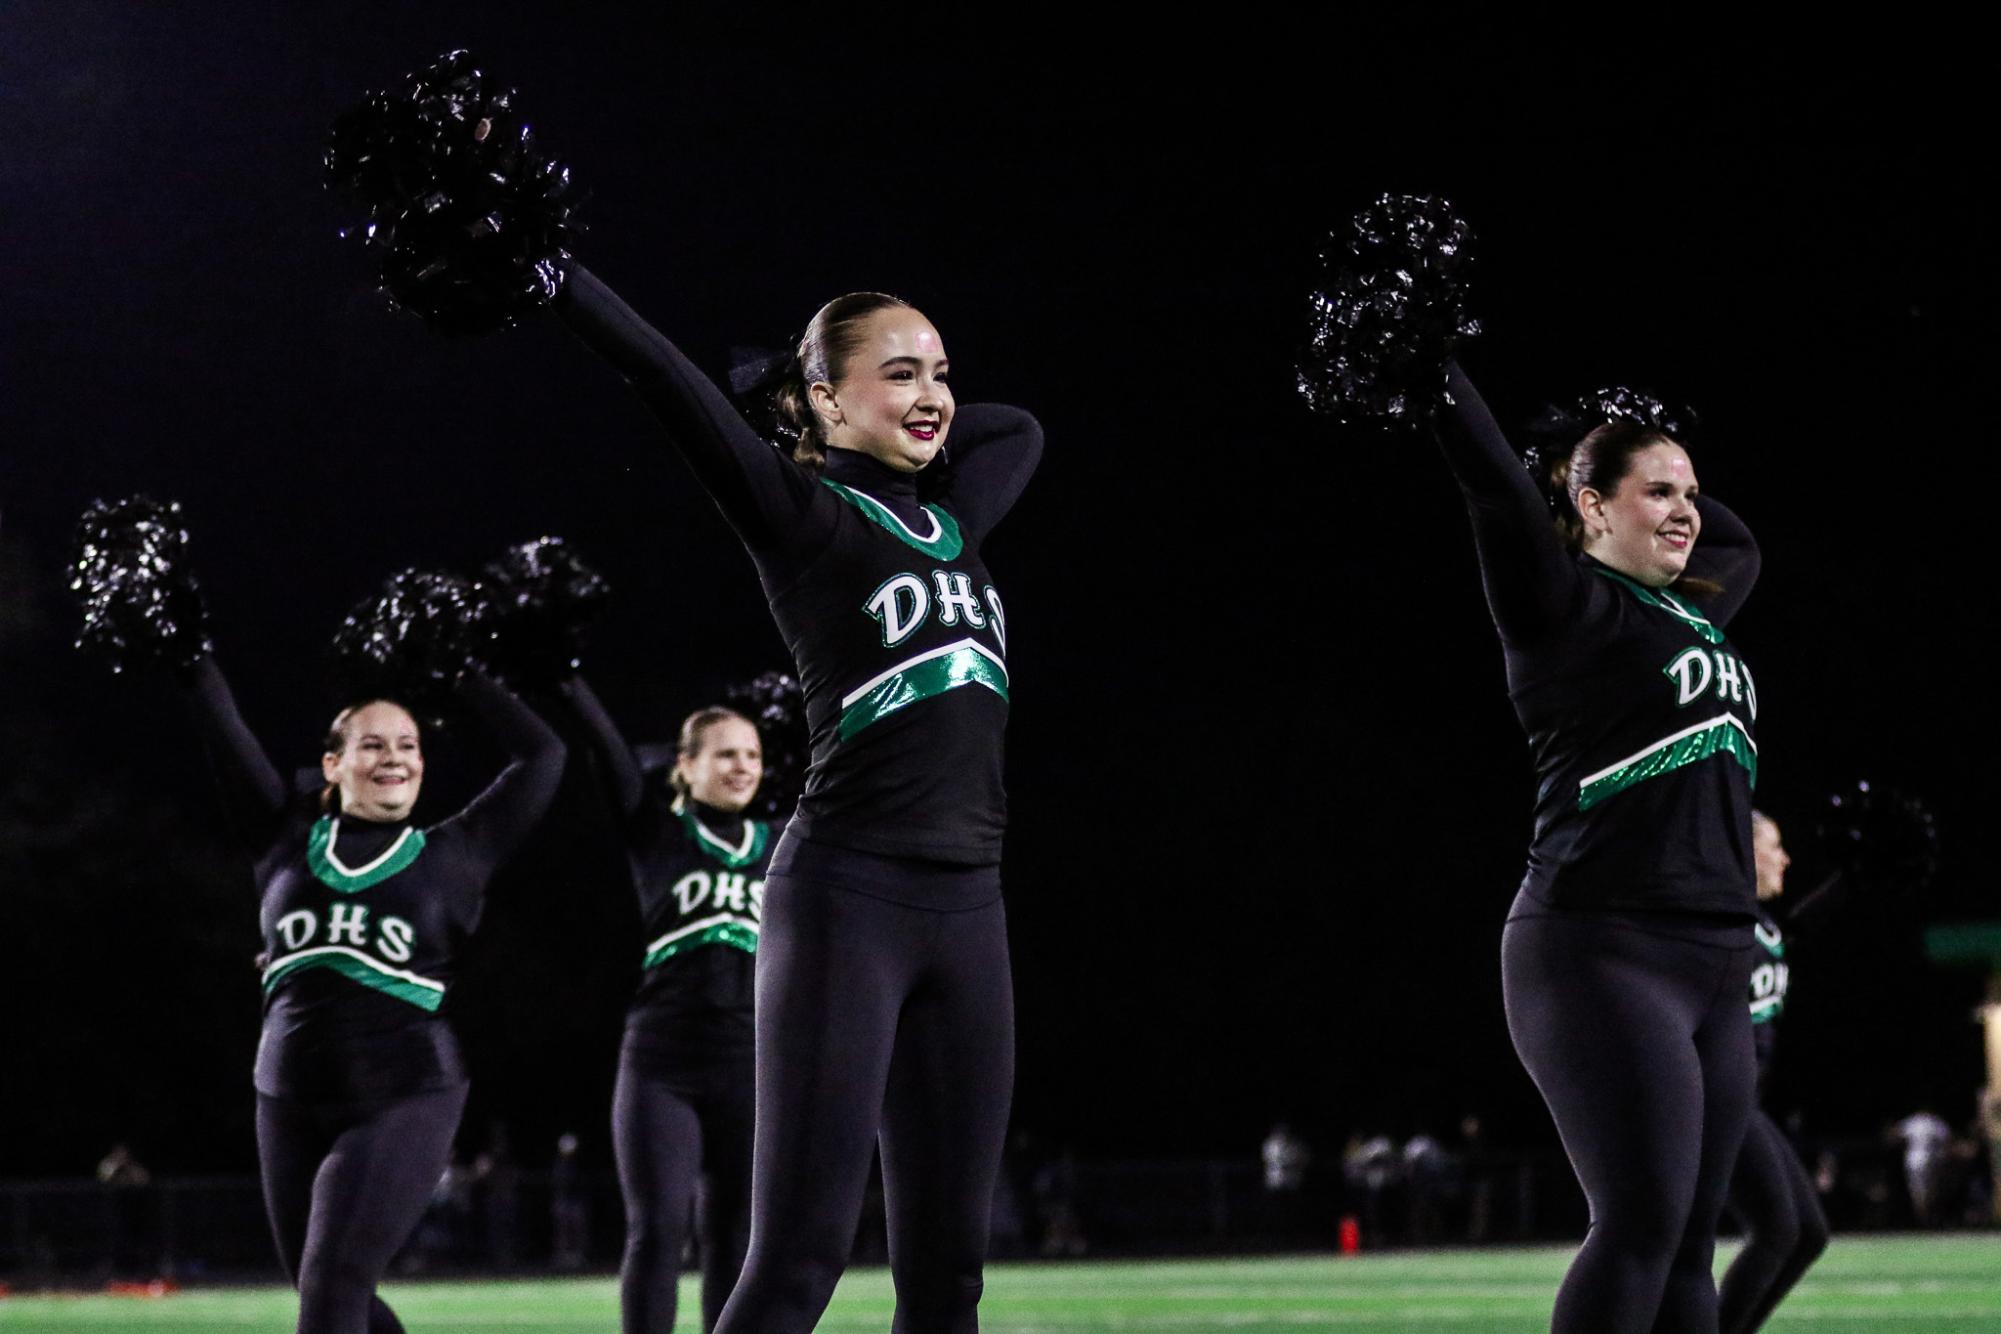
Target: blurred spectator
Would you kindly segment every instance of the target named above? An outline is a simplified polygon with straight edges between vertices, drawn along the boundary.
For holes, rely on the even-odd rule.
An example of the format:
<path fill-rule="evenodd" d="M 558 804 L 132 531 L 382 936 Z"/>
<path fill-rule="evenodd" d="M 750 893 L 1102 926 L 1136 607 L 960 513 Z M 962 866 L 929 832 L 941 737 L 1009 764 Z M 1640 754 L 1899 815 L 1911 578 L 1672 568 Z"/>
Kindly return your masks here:
<path fill-rule="evenodd" d="M 1984 1222 L 2001 1222 L 2001 1092 L 1986 1087 L 1979 1096 L 1979 1113 L 1982 1136 L 1987 1151 L 1989 1191 L 1989 1209 Z"/>
<path fill-rule="evenodd" d="M 484 1256 L 488 1263 L 501 1270 L 511 1270 L 519 1263 L 519 1173 L 512 1158 L 505 1126 L 495 1124 L 487 1151 L 475 1158 L 473 1176 L 478 1195 Z"/>
<path fill-rule="evenodd" d="M 1310 1148 L 1283 1122 L 1278 1122 L 1262 1142 L 1261 1157 L 1268 1228 L 1276 1234 L 1289 1239 L 1297 1237 L 1302 1230 L 1304 1186 L 1311 1155 Z"/>
<path fill-rule="evenodd" d="M 1348 1184 L 1362 1194 L 1364 1200 L 1363 1221 L 1365 1245 L 1381 1245 L 1388 1239 L 1387 1214 L 1387 1196 L 1400 1173 L 1400 1159 L 1396 1145 L 1387 1135 L 1378 1135 L 1367 1138 L 1357 1135 L 1349 1140 L 1343 1155 L 1343 1175 Z"/>
<path fill-rule="evenodd" d="M 1417 1244 L 1425 1244 L 1438 1240 L 1443 1231 L 1444 1212 L 1455 1185 L 1456 1164 L 1441 1144 L 1433 1137 L 1420 1132 L 1405 1143 L 1402 1156 L 1406 1187 L 1408 1241 Z"/>
<path fill-rule="evenodd" d="M 1914 1216 L 1921 1226 L 1930 1227 L 1944 1221 L 1943 1198 L 1946 1178 L 1950 1165 L 1952 1131 L 1945 1121 L 1927 1109 L 1922 1109 L 1892 1127 L 1891 1137 L 1903 1141 L 1905 1181 Z"/>
<path fill-rule="evenodd" d="M 1464 1175 L 1467 1207 L 1465 1239 L 1474 1243 L 1484 1242 L 1490 1235 L 1493 1222 L 1494 1168 L 1488 1159 L 1482 1123 L 1477 1115 L 1469 1113 L 1463 1117 L 1460 1126 L 1460 1156 Z"/>
<path fill-rule="evenodd" d="M 148 1243 L 158 1235 L 152 1198 L 135 1190 L 150 1184 L 150 1174 L 122 1141 L 114 1145 L 97 1166 L 96 1178 L 107 1189 L 103 1235 L 105 1274 L 154 1272 L 159 1268 L 157 1246 Z"/>
<path fill-rule="evenodd" d="M 1287 1123 L 1278 1122 L 1263 1141 L 1261 1152 L 1265 1190 L 1272 1192 L 1297 1192 L 1302 1188 L 1311 1156 L 1308 1146 L 1292 1132 Z"/>
<path fill-rule="evenodd" d="M 446 1165 L 433 1189 L 423 1217 L 397 1264 L 398 1271 L 406 1275 L 463 1263 L 467 1258 L 467 1242 L 471 1212 L 472 1172 L 454 1156 Z"/>
<path fill-rule="evenodd" d="M 1044 1229 L 1040 1252 L 1046 1257 L 1085 1255 L 1088 1246 L 1076 1200 L 1076 1164 L 1073 1150 L 1066 1146 L 1059 1157 L 1043 1164 L 1034 1177 L 1033 1190 Z"/>
<path fill-rule="evenodd" d="M 114 1145 L 97 1166 L 96 1173 L 98 1181 L 106 1186 L 121 1187 L 144 1186 L 150 1184 L 150 1173 L 136 1158 L 125 1143 L 121 1142 Z"/>
<path fill-rule="evenodd" d="M 559 1270 L 580 1270 L 587 1261 L 589 1236 L 589 1207 L 577 1159 L 579 1140 L 573 1133 L 565 1133 L 558 1139 L 556 1156 L 551 1173 L 552 1242 L 552 1264 Z"/>

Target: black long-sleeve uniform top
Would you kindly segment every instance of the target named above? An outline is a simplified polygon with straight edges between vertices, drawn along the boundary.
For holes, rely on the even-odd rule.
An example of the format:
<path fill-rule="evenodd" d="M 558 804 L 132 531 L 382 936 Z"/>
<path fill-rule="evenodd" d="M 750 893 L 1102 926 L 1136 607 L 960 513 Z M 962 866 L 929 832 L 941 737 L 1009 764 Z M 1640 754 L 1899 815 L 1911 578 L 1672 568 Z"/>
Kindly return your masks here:
<path fill-rule="evenodd" d="M 563 770 L 564 746 L 555 732 L 504 689 L 482 675 L 469 676 L 463 693 L 512 758 L 492 784 L 461 812 L 434 826 L 337 818 L 292 798 L 276 768 L 243 721 L 223 675 L 210 658 L 195 670 L 188 693 L 214 759 L 231 823 L 253 855 L 264 947 L 264 1020 L 255 1071 L 256 1089 L 269 1096 L 322 1103 L 363 1103 L 454 1085 L 467 1077 L 456 1040 L 441 1011 L 460 946 L 478 923 L 487 881 L 552 801 Z"/>
<path fill-rule="evenodd" d="M 774 841 L 768 824 L 690 801 L 679 804 L 664 782 L 650 780 L 599 699 L 581 677 L 572 677 L 563 691 L 586 726 L 623 822 L 624 845 L 642 920 L 641 979 L 628 1011 L 623 1046 L 628 1060 L 663 1074 L 714 1058 L 749 1053 L 753 1039 L 754 968 L 765 881 Z"/>
<path fill-rule="evenodd" d="M 1723 633 L 1756 581 L 1760 554 L 1748 531 L 1730 511 L 1705 495 L 1696 500 L 1702 526 L 1685 574 L 1722 585 L 1722 592 L 1699 601 L 1670 589 L 1652 589 L 1566 547 L 1554 528 L 1550 508 L 1462 369 L 1450 367 L 1451 406 L 1440 415 L 1439 438 L 1467 502 L 1489 605 L 1502 641 L 1510 695 L 1529 742 L 1539 783 L 1525 893 L 1550 907 L 1754 915 L 1750 814 L 1757 763 L 1757 693 L 1749 670 Z"/>
<path fill-rule="evenodd" d="M 1767 1075 L 1776 1050 L 1778 1021 L 1785 1007 L 1790 981 L 1790 966 L 1786 959 L 1786 946 L 1782 927 L 1773 915 L 1760 906 L 1756 910 L 1757 919 L 1754 930 L 1758 950 L 1750 984 L 1750 1011 L 1758 1070 L 1761 1080 Z"/>
<path fill-rule="evenodd" d="M 805 789 L 789 829 L 794 837 L 875 853 L 973 866 L 998 864 L 1005 818 L 1002 761 L 1008 691 L 1006 611 L 980 556 L 981 544 L 1022 493 L 1041 455 L 1041 427 L 1023 410 L 989 404 L 958 407 L 947 440 L 953 467 L 941 496 L 920 504 L 914 479 L 855 451 L 831 450 L 823 478 L 793 463 L 756 434 L 724 396 L 669 340 L 645 323 L 583 267 L 576 266 L 557 305 L 569 325 L 633 384 L 749 550 L 803 687 L 813 750 Z"/>

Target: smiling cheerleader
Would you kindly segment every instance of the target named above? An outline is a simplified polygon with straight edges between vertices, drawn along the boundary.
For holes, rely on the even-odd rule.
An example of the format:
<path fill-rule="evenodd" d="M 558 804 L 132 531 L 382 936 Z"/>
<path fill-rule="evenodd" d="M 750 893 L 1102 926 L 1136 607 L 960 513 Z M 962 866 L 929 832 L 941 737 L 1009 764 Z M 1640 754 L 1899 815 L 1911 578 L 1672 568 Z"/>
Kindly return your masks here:
<path fill-rule="evenodd" d="M 999 867 L 1005 817 L 1001 748 L 1011 692 L 1007 615 L 981 548 L 1027 486 L 1043 447 L 1039 425 L 1018 408 L 957 406 L 943 336 L 921 312 L 890 295 L 855 292 L 826 303 L 809 322 L 774 396 L 790 450 L 776 450 L 678 349 L 568 255 L 568 170 L 542 153 L 515 98 L 457 52 L 408 81 L 400 95 L 374 95 L 338 123 L 327 157 L 330 181 L 371 209 L 366 237 L 394 299 L 448 333 L 498 327 L 546 304 L 633 386 L 747 548 L 803 689 L 812 748 L 804 792 L 769 862 L 756 971 L 755 1161 L 748 1259 L 717 1328 L 731 1334 L 810 1330 L 826 1306 L 850 1252 L 875 1148 L 880 1145 L 899 1330 L 974 1330 L 992 1203 L 1013 1085 L 1013 1001 Z M 920 499 L 918 481 L 948 448 L 950 467 Z"/>
<path fill-rule="evenodd" d="M 263 1026 L 255 1063 L 256 1131 L 264 1198 L 281 1261 L 299 1292 L 298 1334 L 400 1334 L 404 1326 L 374 1291 L 393 1257 L 415 1229 L 447 1164 L 468 1089 L 465 1064 L 446 1009 L 456 958 L 481 916 L 487 883 L 551 803 L 563 769 L 565 747 L 541 719 L 467 661 L 466 608 L 457 581 L 405 574 L 347 621 L 341 644 L 367 644 L 376 685 L 400 678 L 428 696 L 448 681 L 504 748 L 510 762 L 470 805 L 440 822 L 421 826 L 413 820 L 426 770 L 419 720 L 397 700 L 364 692 L 335 715 L 324 742 L 318 796 L 296 797 L 243 719 L 209 645 L 176 511 L 126 502 L 87 513 L 74 583 L 87 602 L 84 642 L 128 662 L 173 666 L 218 778 L 216 814 L 254 861 L 262 942 Z"/>
<path fill-rule="evenodd" d="M 1605 414 L 1549 467 L 1550 499 L 1507 443 L 1471 382 L 1453 365 L 1438 435 L 1466 499 L 1490 609 L 1501 639 L 1510 694 L 1536 760 L 1538 791 L 1528 869 L 1502 934 L 1503 987 L 1509 1028 L 1519 1055 L 1546 1100 L 1592 1210 L 1589 1232 L 1558 1293 L 1552 1329 L 1715 1331 L 1718 1315 L 1712 1265 L 1718 1217 L 1750 1112 L 1755 1073 L 1746 996 L 1753 966 L 1751 792 L 1757 769 L 1757 686 L 1725 629 L 1755 583 L 1760 558 L 1748 532 L 1729 510 L 1701 493 L 1690 454 L 1662 424 Z"/>

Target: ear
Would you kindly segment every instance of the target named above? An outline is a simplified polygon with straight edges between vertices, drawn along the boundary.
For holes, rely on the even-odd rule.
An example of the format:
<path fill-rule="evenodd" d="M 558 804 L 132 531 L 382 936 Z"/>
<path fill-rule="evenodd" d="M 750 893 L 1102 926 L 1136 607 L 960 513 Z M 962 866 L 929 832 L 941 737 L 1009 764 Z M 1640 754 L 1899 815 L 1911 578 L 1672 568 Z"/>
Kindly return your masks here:
<path fill-rule="evenodd" d="M 808 400 L 821 421 L 824 428 L 841 424 L 844 420 L 832 385 L 826 382 L 816 382 L 808 387 Z"/>
<path fill-rule="evenodd" d="M 339 757 L 328 751 L 322 755 L 322 772 L 324 781 L 331 783 L 336 782 Z"/>
<path fill-rule="evenodd" d="M 1575 506 L 1587 532 L 1600 536 L 1607 531 L 1609 526 L 1605 513 L 1604 496 L 1593 488 L 1587 487 L 1580 490 L 1575 499 Z"/>

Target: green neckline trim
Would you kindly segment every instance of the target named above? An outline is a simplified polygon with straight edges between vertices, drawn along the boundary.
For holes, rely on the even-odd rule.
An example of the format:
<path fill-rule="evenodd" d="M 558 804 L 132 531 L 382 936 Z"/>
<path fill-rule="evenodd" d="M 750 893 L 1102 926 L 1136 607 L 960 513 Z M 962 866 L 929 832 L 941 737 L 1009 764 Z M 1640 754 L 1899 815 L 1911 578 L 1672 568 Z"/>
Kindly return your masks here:
<path fill-rule="evenodd" d="M 655 968 L 680 955 L 711 944 L 727 946 L 752 954 L 756 954 L 759 938 L 759 927 L 743 919 L 728 918 L 698 924 L 666 935 L 649 947 L 642 964 L 643 969 Z"/>
<path fill-rule="evenodd" d="M 731 845 L 718 838 L 701 824 L 690 807 L 680 804 L 679 815 L 691 840 L 712 859 L 731 869 L 737 869 L 754 864 L 762 858 L 769 843 L 770 831 L 768 823 L 756 820 L 745 820 L 748 828 L 747 844 Z"/>
<path fill-rule="evenodd" d="M 938 505 L 925 504 L 920 507 L 933 518 L 937 535 L 927 540 L 914 533 L 890 510 L 875 498 L 822 476 L 821 481 L 870 520 L 910 547 L 937 559 L 949 561 L 957 558 L 963 550 L 962 534 L 957 521 Z"/>
<path fill-rule="evenodd" d="M 1756 785 L 1758 759 L 1756 747 L 1734 715 L 1727 713 L 1669 737 L 1619 764 L 1581 780 L 1577 807 L 1581 812 L 1642 782 L 1722 753 L 1730 755 L 1747 771 L 1752 788 Z"/>
<path fill-rule="evenodd" d="M 1666 590 L 1649 588 L 1630 577 L 1601 564 L 1594 563 L 1589 568 L 1596 573 L 1626 587 L 1643 603 L 1662 609 L 1687 624 L 1709 643 L 1720 644 L 1726 639 L 1724 633 L 1693 607 Z"/>
<path fill-rule="evenodd" d="M 263 988 L 267 996 L 282 979 L 297 973 L 319 968 L 330 968 L 351 980 L 434 1014 L 441 1008 L 445 989 L 443 984 L 391 967 L 357 951 L 337 946 L 324 946 L 303 951 L 274 962 L 264 972 Z"/>
<path fill-rule="evenodd" d="M 360 892 L 399 873 L 413 863 L 423 851 L 426 841 L 424 832 L 414 826 L 407 827 L 395 842 L 376 860 L 361 868 L 347 868 L 338 864 L 334 857 L 333 845 L 338 823 L 337 817 L 322 815 L 308 832 L 307 863 L 315 877 L 328 887 L 345 894 Z"/>
<path fill-rule="evenodd" d="M 839 725 L 839 738 L 844 741 L 891 714 L 917 702 L 963 686 L 982 685 L 996 692 L 1003 700 L 1009 699 L 1007 670 L 993 654 L 968 640 L 901 663 L 846 698 Z"/>

